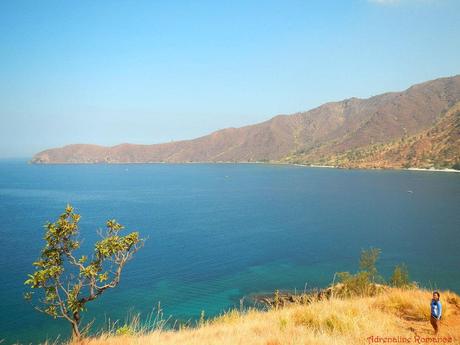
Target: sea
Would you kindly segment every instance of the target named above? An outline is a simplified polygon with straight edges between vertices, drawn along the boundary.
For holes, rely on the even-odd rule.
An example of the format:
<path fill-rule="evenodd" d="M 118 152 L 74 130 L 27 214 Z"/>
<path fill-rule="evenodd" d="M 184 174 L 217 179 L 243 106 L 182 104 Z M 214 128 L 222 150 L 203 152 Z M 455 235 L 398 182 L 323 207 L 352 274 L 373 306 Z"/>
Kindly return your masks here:
<path fill-rule="evenodd" d="M 209 319 L 233 308 L 243 308 L 254 302 L 251 296 L 282 290 L 299 291 L 324 287 L 332 283 L 336 272 L 358 270 L 360 251 L 372 247 L 382 249 L 376 268 L 388 280 L 395 265 L 405 263 L 412 279 L 425 288 L 460 291 L 460 173 L 397 170 L 352 170 L 264 164 L 168 164 L 94 165 L 32 165 L 25 159 L 0 160 L 0 343 L 36 344 L 45 341 L 65 340 L 71 334 L 67 322 L 37 312 L 22 296 L 28 290 L 24 283 L 43 247 L 44 224 L 57 218 L 70 203 L 81 216 L 80 227 L 81 254 L 89 254 L 107 220 L 114 218 L 125 227 L 124 232 L 137 231 L 146 239 L 144 246 L 126 266 L 119 287 L 106 292 L 96 301 L 89 303 L 82 322 L 92 322 L 92 331 L 119 327 L 138 314 L 141 321 L 159 318 L 176 323 L 192 324 L 203 315 Z"/>

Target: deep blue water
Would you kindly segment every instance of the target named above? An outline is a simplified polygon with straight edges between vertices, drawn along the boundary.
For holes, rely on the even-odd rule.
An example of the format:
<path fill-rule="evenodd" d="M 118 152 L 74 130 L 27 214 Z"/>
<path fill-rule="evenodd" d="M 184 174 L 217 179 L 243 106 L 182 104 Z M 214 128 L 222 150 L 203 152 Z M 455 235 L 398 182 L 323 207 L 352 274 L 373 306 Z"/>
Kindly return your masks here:
<path fill-rule="evenodd" d="M 138 230 L 148 239 L 144 247 L 126 267 L 119 287 L 104 294 L 100 300 L 90 305 L 86 321 L 96 318 L 95 329 L 106 323 L 106 319 L 125 319 L 129 313 L 149 314 L 160 301 L 165 315 L 184 320 L 197 318 L 203 309 L 207 316 L 216 315 L 233 306 L 238 306 L 241 297 L 258 292 L 271 292 L 275 289 L 300 289 L 324 286 L 331 283 L 335 271 L 356 271 L 360 249 L 372 246 L 382 248 L 382 254 L 378 267 L 384 276 L 389 276 L 394 265 L 403 261 L 407 264 L 412 278 L 424 286 L 460 291 L 460 174 L 427 172 L 346 170 L 251 164 L 117 165 L 31 165 L 22 160 L 0 161 L 0 237 L 2 246 L 0 254 L 0 339 L 4 338 L 6 344 L 16 341 L 34 343 L 57 335 L 68 336 L 68 325 L 37 313 L 22 298 L 25 276 L 33 270 L 31 264 L 38 256 L 42 245 L 43 225 L 47 220 L 54 220 L 68 203 L 73 204 L 82 217 L 80 224 L 85 249 L 97 238 L 96 229 L 104 227 L 106 219 L 115 218 L 129 230 Z"/>

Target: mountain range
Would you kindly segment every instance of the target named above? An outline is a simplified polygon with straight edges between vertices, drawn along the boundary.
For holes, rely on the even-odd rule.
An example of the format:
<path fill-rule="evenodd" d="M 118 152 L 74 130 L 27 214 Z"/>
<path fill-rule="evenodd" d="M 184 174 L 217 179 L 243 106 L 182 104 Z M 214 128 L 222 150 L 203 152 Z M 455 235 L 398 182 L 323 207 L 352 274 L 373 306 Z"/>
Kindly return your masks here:
<path fill-rule="evenodd" d="M 289 163 L 313 165 L 326 165 L 351 168 L 459 168 L 460 162 L 460 75 L 436 79 L 412 86 L 402 92 L 389 92 L 365 99 L 353 98 L 324 104 L 308 111 L 287 115 L 278 115 L 265 122 L 238 128 L 226 128 L 196 139 L 149 145 L 123 144 L 110 147 L 86 144 L 73 144 L 40 152 L 33 157 L 31 162 L 40 164 L 53 163 L 144 163 L 164 162 L 173 163 L 196 162 L 256 162 Z"/>

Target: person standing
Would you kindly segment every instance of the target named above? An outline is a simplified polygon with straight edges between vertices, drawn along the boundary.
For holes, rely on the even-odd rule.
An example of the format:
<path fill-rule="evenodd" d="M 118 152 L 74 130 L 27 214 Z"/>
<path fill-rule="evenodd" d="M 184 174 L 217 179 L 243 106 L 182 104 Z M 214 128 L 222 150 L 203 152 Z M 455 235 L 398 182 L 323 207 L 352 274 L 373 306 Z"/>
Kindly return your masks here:
<path fill-rule="evenodd" d="M 435 334 L 437 334 L 439 330 L 439 325 L 442 313 L 442 305 L 440 299 L 440 295 L 438 291 L 434 291 L 433 293 L 433 297 L 430 304 L 431 310 L 430 322 L 435 332 Z"/>

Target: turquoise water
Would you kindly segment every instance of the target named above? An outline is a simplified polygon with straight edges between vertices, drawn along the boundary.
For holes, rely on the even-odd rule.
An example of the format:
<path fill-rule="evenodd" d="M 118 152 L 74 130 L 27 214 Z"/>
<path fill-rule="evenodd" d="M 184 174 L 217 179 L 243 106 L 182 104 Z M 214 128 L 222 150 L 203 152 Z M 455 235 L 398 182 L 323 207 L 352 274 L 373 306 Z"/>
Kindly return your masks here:
<path fill-rule="evenodd" d="M 114 217 L 129 230 L 139 230 L 148 240 L 135 259 L 128 264 L 119 287 L 107 293 L 89 309 L 86 321 L 96 318 L 95 329 L 105 323 L 107 319 L 125 319 L 128 314 L 140 312 L 145 316 L 160 302 L 165 316 L 183 320 L 196 319 L 203 309 L 207 316 L 216 315 L 233 306 L 239 306 L 241 297 L 260 292 L 270 292 L 277 288 L 302 290 L 306 287 L 320 287 L 331 283 L 335 271 L 356 270 L 360 249 L 374 246 L 383 249 L 379 269 L 387 278 L 395 264 L 405 261 L 413 279 L 425 286 L 460 291 L 460 174 L 427 172 L 346 170 L 251 164 L 117 165 L 29 165 L 24 160 L 0 161 L 0 236 L 2 247 L 0 258 L 0 339 L 4 338 L 6 344 L 16 341 L 33 343 L 59 335 L 68 336 L 68 325 L 37 313 L 22 299 L 23 283 L 40 251 L 45 220 L 54 220 L 70 201 L 82 215 L 81 230 L 85 249 L 97 238 L 96 230 L 103 227 L 107 219 Z"/>

